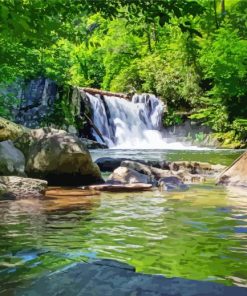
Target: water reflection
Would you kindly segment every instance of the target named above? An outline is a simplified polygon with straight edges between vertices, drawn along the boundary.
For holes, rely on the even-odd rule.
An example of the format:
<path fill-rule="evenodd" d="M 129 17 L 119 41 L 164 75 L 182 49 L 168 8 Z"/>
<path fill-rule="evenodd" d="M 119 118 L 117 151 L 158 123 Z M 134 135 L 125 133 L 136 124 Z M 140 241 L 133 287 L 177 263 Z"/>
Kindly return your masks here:
<path fill-rule="evenodd" d="M 5 201 L 0 202 L 0 260 L 1 284 L 2 290 L 9 291 L 10 287 L 16 285 L 21 281 L 46 271 L 56 269 L 68 263 L 97 257 L 117 259 L 135 266 L 138 271 L 163 274 L 168 277 L 180 277 L 216 281 L 226 284 L 247 285 L 247 232 L 247 204 L 246 191 L 238 192 L 224 189 L 210 184 L 193 186 L 187 192 L 167 192 L 121 193 L 117 194 L 105 193 L 99 196 L 83 197 L 65 197 L 57 199 Z"/>

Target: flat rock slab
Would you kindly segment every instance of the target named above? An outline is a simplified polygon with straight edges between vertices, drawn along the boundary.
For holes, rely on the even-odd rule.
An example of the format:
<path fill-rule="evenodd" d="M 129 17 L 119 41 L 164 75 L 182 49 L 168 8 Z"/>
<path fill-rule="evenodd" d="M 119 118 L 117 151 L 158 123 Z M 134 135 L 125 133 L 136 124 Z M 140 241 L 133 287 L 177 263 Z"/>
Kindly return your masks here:
<path fill-rule="evenodd" d="M 14 295 L 19 296 L 44 296 L 42 295 L 51 296 L 55 295 L 64 296 L 153 296 L 233 296 L 247 296 L 247 289 L 239 287 L 230 287 L 215 283 L 183 279 L 181 278 L 166 278 L 160 275 L 149 275 L 135 272 L 134 268 L 129 265 L 110 260 L 102 260 L 91 263 L 81 263 L 73 264 L 57 272 L 51 273 L 36 280 L 28 286 L 16 290 Z"/>
<path fill-rule="evenodd" d="M 94 190 L 102 191 L 119 192 L 139 191 L 151 190 L 152 186 L 152 184 L 138 183 L 133 183 L 131 184 L 108 184 L 92 185 L 87 187 L 87 189 Z"/>
<path fill-rule="evenodd" d="M 58 187 L 56 188 L 48 188 L 45 193 L 45 196 L 48 197 L 63 197 L 68 196 L 73 197 L 80 197 L 87 196 L 98 195 L 101 193 L 98 191 L 92 190 L 88 190 L 77 188 L 66 188 Z"/>

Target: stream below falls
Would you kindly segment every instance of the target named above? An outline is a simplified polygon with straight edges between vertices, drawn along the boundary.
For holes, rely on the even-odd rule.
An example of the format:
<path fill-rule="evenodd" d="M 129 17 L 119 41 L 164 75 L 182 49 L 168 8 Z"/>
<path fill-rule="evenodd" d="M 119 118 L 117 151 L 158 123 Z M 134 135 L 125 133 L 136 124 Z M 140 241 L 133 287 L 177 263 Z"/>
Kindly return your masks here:
<path fill-rule="evenodd" d="M 167 277 L 179 277 L 217 282 L 227 285 L 247 286 L 247 193 L 216 186 L 210 181 L 200 185 L 191 185 L 188 191 L 172 192 L 161 192 L 157 190 L 143 193 L 103 193 L 97 196 L 80 198 L 74 197 L 64 199 L 40 200 L 35 199 L 11 200 L 0 200 L 0 295 L 11 295 L 12 289 L 46 272 L 59 269 L 68 264 L 80 261 L 86 261 L 97 258 L 109 258 L 119 260 L 135 266 L 138 272 L 161 274 Z M 104 156 L 151 160 L 188 160 L 205 161 L 228 165 L 241 154 L 241 151 L 223 150 L 190 151 L 160 150 L 118 150 L 96 150 L 91 152 L 94 159 Z"/>

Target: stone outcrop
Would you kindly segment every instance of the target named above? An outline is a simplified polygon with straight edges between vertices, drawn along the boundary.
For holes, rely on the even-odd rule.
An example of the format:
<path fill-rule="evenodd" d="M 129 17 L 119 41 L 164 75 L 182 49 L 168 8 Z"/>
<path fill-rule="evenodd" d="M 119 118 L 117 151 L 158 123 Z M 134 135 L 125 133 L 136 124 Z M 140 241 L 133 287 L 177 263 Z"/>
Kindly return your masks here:
<path fill-rule="evenodd" d="M 221 173 L 219 177 L 218 176 L 217 184 L 219 184 L 231 186 L 242 186 L 247 187 L 247 151 L 239 157 L 231 166 Z"/>
<path fill-rule="evenodd" d="M 0 176 L 0 192 L 2 197 L 17 199 L 24 198 L 40 198 L 44 196 L 45 190 L 47 187 L 47 182 L 43 180 L 28 178 L 13 176 Z"/>
<path fill-rule="evenodd" d="M 20 125 L 14 123 L 4 118 L 0 117 L 0 142 L 3 141 L 10 140 L 14 140 L 24 134 L 28 133 L 28 129 Z"/>
<path fill-rule="evenodd" d="M 55 106 L 55 102 L 59 95 L 58 88 L 56 83 L 50 79 L 42 77 L 38 78 L 23 84 L 16 94 L 16 97 L 20 100 L 20 104 L 19 108 L 15 113 L 15 121 L 27 127 L 34 128 L 39 127 L 54 111 Z"/>
<path fill-rule="evenodd" d="M 4 142 L 0 142 L 0 175 L 16 175 L 23 176 L 25 175 L 24 170 L 25 172 L 25 159 L 23 153 L 14 146 L 12 141 L 2 141 Z"/>
<path fill-rule="evenodd" d="M 77 137 L 66 132 L 67 131 L 52 129 L 38 129 L 31 132 L 29 138 L 17 147 L 23 147 L 22 150 L 27 155 L 26 172 L 28 176 L 47 180 L 50 184 L 77 185 L 90 184 L 98 182 L 103 182 L 98 166 L 92 162 L 91 156 L 82 141 Z M 29 143 L 27 146 L 23 143 Z"/>

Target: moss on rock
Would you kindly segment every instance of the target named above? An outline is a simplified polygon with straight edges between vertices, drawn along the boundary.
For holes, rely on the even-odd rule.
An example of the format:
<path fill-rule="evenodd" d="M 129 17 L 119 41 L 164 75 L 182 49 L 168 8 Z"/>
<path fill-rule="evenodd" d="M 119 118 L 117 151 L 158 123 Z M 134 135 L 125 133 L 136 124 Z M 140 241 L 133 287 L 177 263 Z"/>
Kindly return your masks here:
<path fill-rule="evenodd" d="M 4 118 L 0 117 L 0 142 L 3 141 L 10 140 L 14 140 L 23 135 L 29 133 L 29 129 L 26 128 L 20 125 L 14 123 Z"/>

